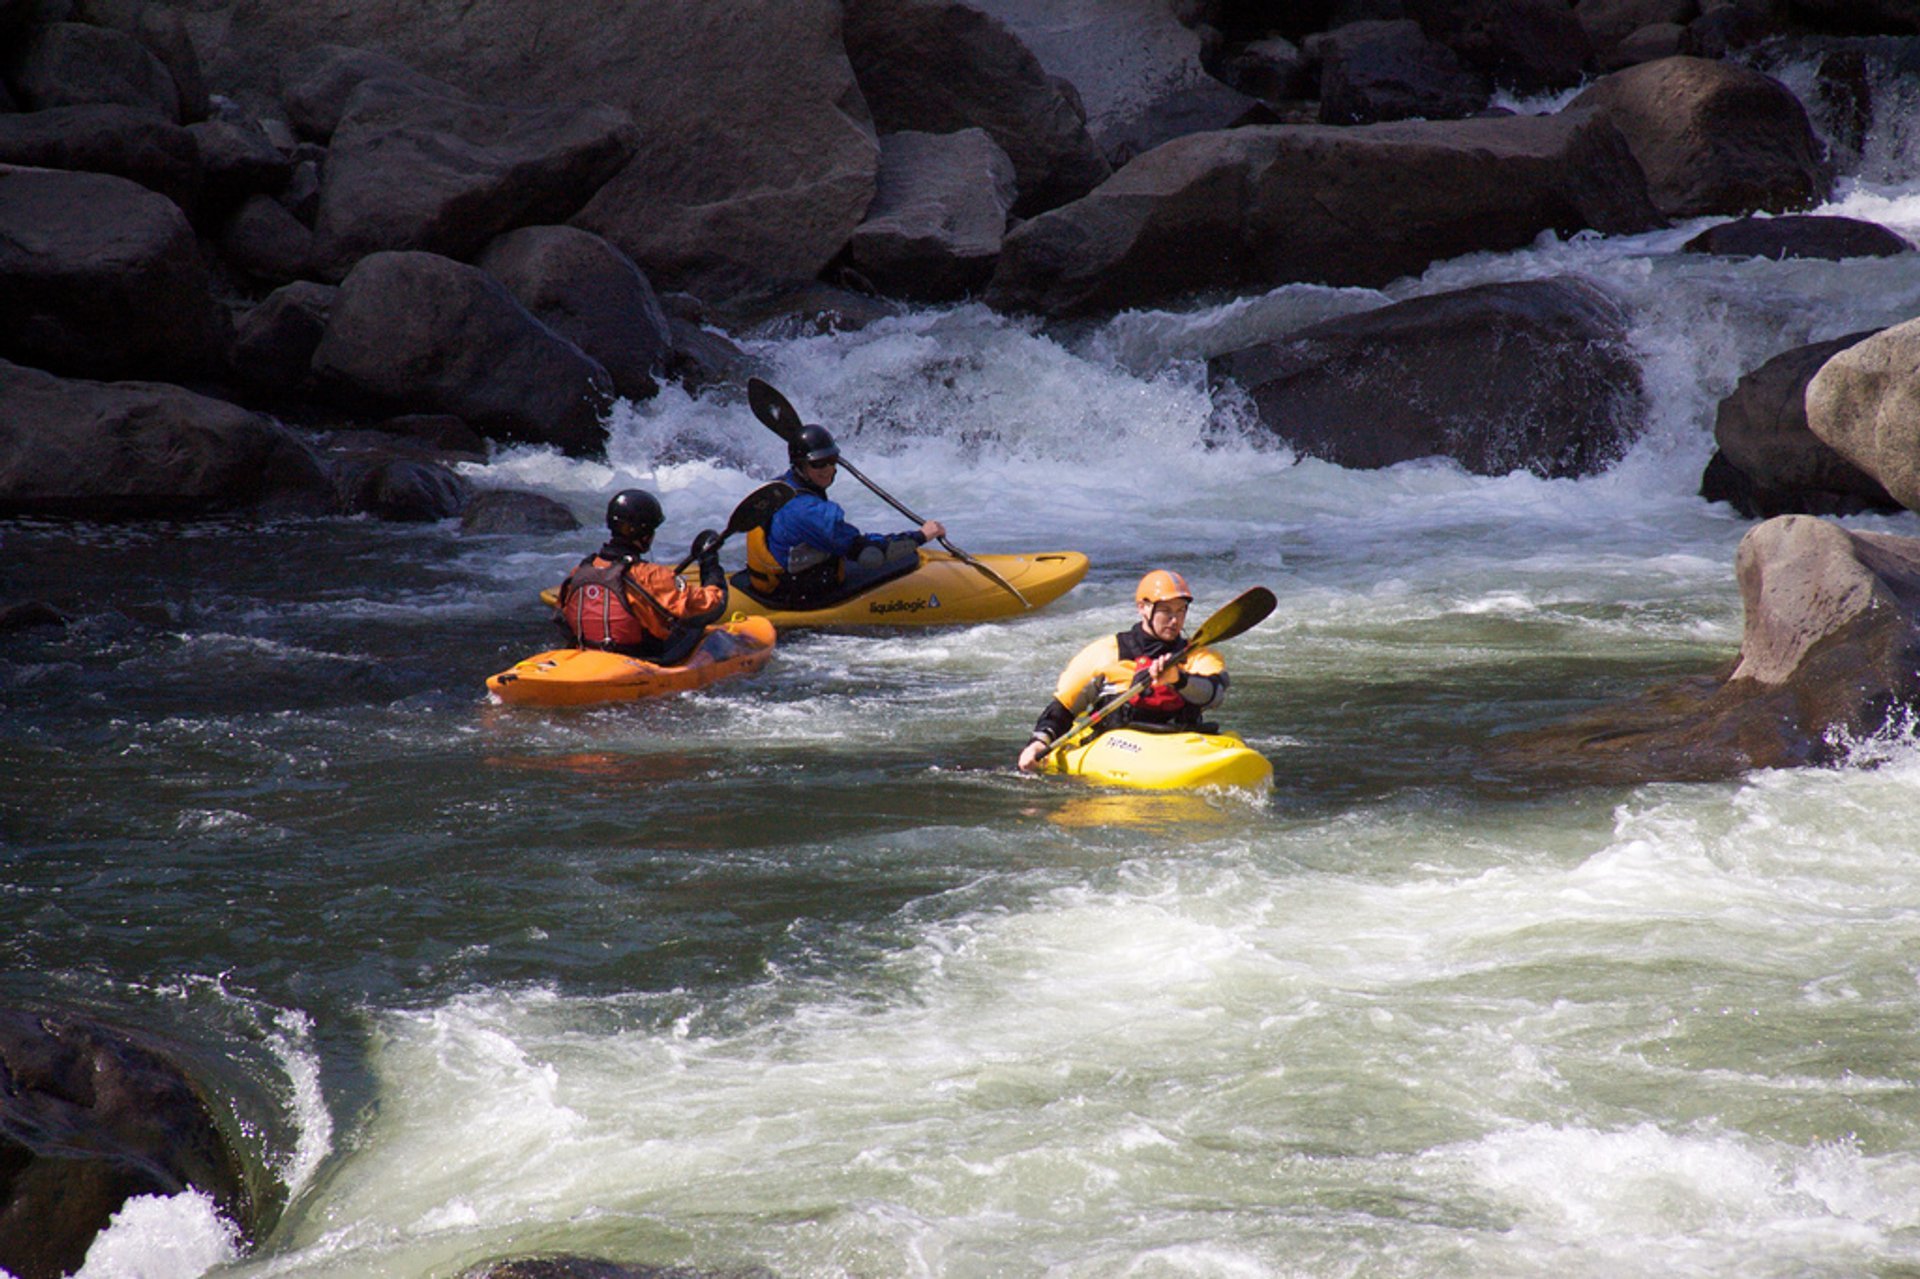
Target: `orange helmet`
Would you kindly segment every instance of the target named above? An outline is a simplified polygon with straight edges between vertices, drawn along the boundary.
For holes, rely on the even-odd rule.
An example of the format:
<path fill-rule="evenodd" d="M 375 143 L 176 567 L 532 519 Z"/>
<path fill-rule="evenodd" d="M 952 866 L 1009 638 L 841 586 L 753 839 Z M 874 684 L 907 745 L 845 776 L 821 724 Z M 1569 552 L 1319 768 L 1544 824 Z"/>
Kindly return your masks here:
<path fill-rule="evenodd" d="M 1157 569 L 1147 573 L 1140 581 L 1136 589 L 1136 603 L 1156 603 L 1176 599 L 1184 599 L 1191 602 L 1193 595 L 1185 580 L 1180 574 L 1164 569 Z"/>

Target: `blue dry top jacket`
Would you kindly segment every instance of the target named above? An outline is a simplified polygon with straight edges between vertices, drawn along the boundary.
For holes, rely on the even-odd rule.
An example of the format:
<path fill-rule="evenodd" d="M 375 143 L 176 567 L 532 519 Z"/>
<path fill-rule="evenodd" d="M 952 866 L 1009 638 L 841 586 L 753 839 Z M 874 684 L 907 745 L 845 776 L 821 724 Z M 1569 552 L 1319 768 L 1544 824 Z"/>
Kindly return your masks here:
<path fill-rule="evenodd" d="M 909 536 L 922 545 L 926 539 L 917 532 L 889 534 L 865 534 L 845 520 L 843 508 L 828 498 L 822 490 L 798 474 L 797 468 L 788 470 L 780 479 L 795 490 L 795 496 L 782 505 L 768 525 L 768 550 L 784 569 L 790 566 L 790 557 L 796 545 L 809 545 L 843 558 L 852 557 L 867 545 L 882 547 L 897 537 Z"/>

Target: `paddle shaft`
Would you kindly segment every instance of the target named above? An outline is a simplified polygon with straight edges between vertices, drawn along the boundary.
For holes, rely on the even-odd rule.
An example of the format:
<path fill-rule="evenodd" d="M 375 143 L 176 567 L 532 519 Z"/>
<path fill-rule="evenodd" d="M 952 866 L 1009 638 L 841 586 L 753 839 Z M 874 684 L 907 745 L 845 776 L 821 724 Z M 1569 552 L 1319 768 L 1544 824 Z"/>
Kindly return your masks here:
<path fill-rule="evenodd" d="M 1277 602 L 1271 591 L 1263 587 L 1254 587 L 1241 594 L 1210 616 L 1173 654 L 1182 658 L 1191 651 L 1232 638 L 1250 629 L 1271 613 Z M 1139 681 L 1092 712 L 1082 721 L 1073 726 L 1039 758 L 1044 762 L 1123 707 L 1130 704 L 1149 687 L 1149 681 Z"/>
<path fill-rule="evenodd" d="M 991 578 L 995 583 L 1013 594 L 1024 608 L 1031 609 L 1033 605 L 1014 585 L 993 569 L 958 548 L 943 534 L 938 540 L 943 547 L 958 558 Z M 838 460 L 841 468 L 902 515 L 919 525 L 928 522 L 900 502 L 842 457 Z"/>

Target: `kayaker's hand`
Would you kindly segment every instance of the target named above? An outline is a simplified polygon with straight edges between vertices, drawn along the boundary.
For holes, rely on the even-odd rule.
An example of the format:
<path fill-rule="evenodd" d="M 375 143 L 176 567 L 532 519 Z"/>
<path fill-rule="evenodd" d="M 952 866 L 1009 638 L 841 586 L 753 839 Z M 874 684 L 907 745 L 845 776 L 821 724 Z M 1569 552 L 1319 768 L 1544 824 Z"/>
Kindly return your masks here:
<path fill-rule="evenodd" d="M 1169 665 L 1177 661 L 1177 654 L 1165 654 L 1154 659 L 1146 669 L 1153 683 L 1160 683 L 1171 682 L 1163 675 Z"/>
<path fill-rule="evenodd" d="M 935 541 L 946 536 L 946 529 L 940 521 L 934 520 L 928 520 L 921 527 L 919 532 L 926 541 Z"/>
<path fill-rule="evenodd" d="M 699 560 L 717 553 L 723 541 L 723 537 L 718 531 L 711 529 L 704 529 L 694 538 L 690 551 L 692 558 Z"/>
<path fill-rule="evenodd" d="M 1048 744 L 1034 739 L 1022 751 L 1018 760 L 1018 768 L 1022 771 L 1034 771 L 1040 760 L 1047 752 L 1049 748 Z"/>

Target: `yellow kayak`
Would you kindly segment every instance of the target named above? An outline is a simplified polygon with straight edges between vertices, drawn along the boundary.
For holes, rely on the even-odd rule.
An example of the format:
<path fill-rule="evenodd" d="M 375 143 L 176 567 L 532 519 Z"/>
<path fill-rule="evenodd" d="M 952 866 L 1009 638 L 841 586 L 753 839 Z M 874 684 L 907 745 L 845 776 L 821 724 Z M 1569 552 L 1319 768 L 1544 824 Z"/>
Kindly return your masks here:
<path fill-rule="evenodd" d="M 1157 732 L 1123 728 L 1100 734 L 1087 744 L 1070 746 L 1048 757 L 1045 771 L 1076 776 L 1098 784 L 1155 790 L 1193 789 L 1207 786 L 1257 788 L 1268 786 L 1273 773 L 1270 762 L 1233 733 Z"/>
<path fill-rule="evenodd" d="M 977 568 L 943 550 L 921 548 L 917 566 L 822 607 L 797 609 L 762 599 L 747 589 L 745 572 L 732 574 L 726 608 L 728 617 L 765 617 L 779 629 L 867 627 L 903 627 L 969 624 L 1014 616 L 1027 611 L 1018 598 Z M 1080 582 L 1090 567 L 1086 556 L 1076 551 L 1023 554 L 990 554 L 973 556 L 1014 586 L 1036 610 L 1060 597 Z M 548 606 L 557 606 L 557 591 L 550 589 L 541 593 Z M 695 569 L 688 580 L 699 580 Z"/>
<path fill-rule="evenodd" d="M 537 654 L 486 680 L 491 699 L 513 705 L 571 706 L 655 697 L 701 688 L 722 679 L 750 674 L 764 666 L 773 654 L 776 631 L 764 618 L 744 618 L 709 628 L 699 644 L 681 666 L 661 666 L 643 659 L 591 649 L 558 649 Z"/>

